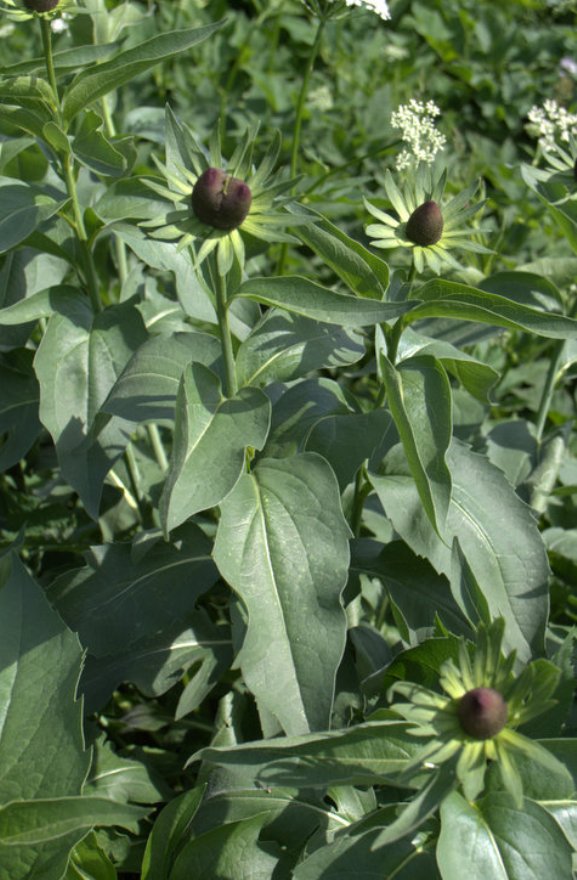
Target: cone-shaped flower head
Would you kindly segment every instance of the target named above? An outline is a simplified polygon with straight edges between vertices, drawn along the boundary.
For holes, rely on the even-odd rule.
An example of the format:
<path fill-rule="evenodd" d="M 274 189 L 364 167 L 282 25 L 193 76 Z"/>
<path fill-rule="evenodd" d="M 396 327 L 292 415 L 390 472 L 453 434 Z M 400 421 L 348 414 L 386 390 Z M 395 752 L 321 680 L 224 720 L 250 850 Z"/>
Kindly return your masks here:
<path fill-rule="evenodd" d="M 238 228 L 248 215 L 252 200 L 252 194 L 248 185 L 240 179 L 231 176 L 222 170 L 210 167 L 200 175 L 193 188 L 191 200 L 193 212 L 200 221 L 217 229 L 230 230 Z"/>
<path fill-rule="evenodd" d="M 366 229 L 374 247 L 386 249 L 405 248 L 412 252 L 415 269 L 420 273 L 427 267 L 437 274 L 441 274 L 444 267 L 458 269 L 462 268 L 450 251 L 457 248 L 477 253 L 488 253 L 487 249 L 472 238 L 482 231 L 468 225 L 468 221 L 483 205 L 473 201 L 478 184 L 471 185 L 449 200 L 442 200 L 447 179 L 447 172 L 433 172 L 429 166 L 421 161 L 416 170 L 406 180 L 402 189 L 398 187 L 390 171 L 386 172 L 384 178 L 384 192 L 394 211 L 390 213 L 365 201 L 368 212 L 379 222 L 370 224 Z"/>
<path fill-rule="evenodd" d="M 293 200 L 289 193 L 296 181 L 273 172 L 280 150 L 281 142 L 280 132 L 275 136 L 259 165 L 255 167 L 252 160 L 258 127 L 251 127 L 238 141 L 236 148 L 228 161 L 222 155 L 219 138 L 214 136 L 207 151 L 199 145 L 190 129 L 178 121 L 168 107 L 166 113 L 166 144 L 165 163 L 154 158 L 162 178 L 144 178 L 145 184 L 160 197 L 147 219 L 142 219 L 140 225 L 148 229 L 150 238 L 177 242 L 178 249 L 193 247 L 196 266 L 200 266 L 211 253 L 216 252 L 220 274 L 225 277 L 235 262 L 242 270 L 245 260 L 245 241 L 249 242 L 254 252 L 255 241 L 298 243 L 298 239 L 288 232 L 286 228 L 311 223 L 310 215 L 292 212 L 286 208 Z"/>
<path fill-rule="evenodd" d="M 479 687 L 468 691 L 460 698 L 457 709 L 457 716 L 463 730 L 470 736 L 476 739 L 483 740 L 488 739 L 498 734 L 504 727 L 507 721 L 508 713 L 507 705 L 502 695 L 493 688 Z"/>
<path fill-rule="evenodd" d="M 556 703 L 552 697 L 560 679 L 560 670 L 551 662 L 541 658 L 530 663 L 518 675 L 514 675 L 515 651 L 505 657 L 501 652 L 505 624 L 501 618 L 486 626 L 479 625 L 476 647 L 468 646 L 462 639 L 458 648 L 458 665 L 452 657 L 441 665 L 439 683 L 444 693 L 433 691 L 416 682 L 395 682 L 388 693 L 401 694 L 407 701 L 393 705 L 392 709 L 413 725 L 409 732 L 428 741 L 408 762 L 402 774 L 405 780 L 411 779 L 414 775 L 448 762 L 454 765 L 457 778 L 468 800 L 475 800 L 484 789 L 486 771 L 490 762 L 498 765 L 502 783 L 520 808 L 523 802 L 523 780 L 515 760 L 516 755 L 529 759 L 537 766 L 555 775 L 567 775 L 563 765 L 542 745 L 518 732 L 516 728 L 551 708 Z"/>
<path fill-rule="evenodd" d="M 29 11 L 38 12 L 47 12 L 56 8 L 60 1 L 61 0 L 24 0 L 24 5 Z"/>
<path fill-rule="evenodd" d="M 410 216 L 406 225 L 406 234 L 409 239 L 416 244 L 422 247 L 426 247 L 434 245 L 441 239 L 444 226 L 444 220 L 439 206 L 435 200 L 428 200 L 415 209 Z"/>

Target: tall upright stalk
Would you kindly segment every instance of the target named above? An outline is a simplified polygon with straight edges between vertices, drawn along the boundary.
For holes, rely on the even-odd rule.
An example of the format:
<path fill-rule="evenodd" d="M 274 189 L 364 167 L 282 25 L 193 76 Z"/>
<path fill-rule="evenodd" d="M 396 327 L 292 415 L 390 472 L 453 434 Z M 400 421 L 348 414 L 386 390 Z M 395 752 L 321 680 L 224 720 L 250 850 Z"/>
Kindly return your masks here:
<path fill-rule="evenodd" d="M 216 301 L 216 308 L 225 368 L 225 378 L 224 389 L 226 397 L 231 397 L 235 395 L 238 389 L 234 353 L 228 315 L 227 292 L 226 279 L 220 274 L 216 254 L 212 253 L 209 259 L 210 274 Z"/>
<path fill-rule="evenodd" d="M 295 121 L 292 139 L 290 173 L 291 179 L 297 176 L 299 169 L 299 158 L 302 126 L 305 106 L 311 77 L 320 48 L 322 37 L 326 22 L 325 17 L 320 17 L 318 23 L 315 39 L 310 51 L 301 86 L 297 103 Z M 277 269 L 277 274 L 282 276 L 287 253 L 287 243 L 281 247 Z"/>
<path fill-rule="evenodd" d="M 60 159 L 61 163 L 62 174 L 71 203 L 74 220 L 74 228 L 80 247 L 87 289 L 93 307 L 96 313 L 102 309 L 99 294 L 97 275 L 91 250 L 78 197 L 75 174 L 75 163 L 69 151 Z M 52 33 L 49 21 L 44 18 L 40 18 L 40 23 L 47 76 L 53 93 L 59 121 L 62 125 L 62 111 L 55 70 L 52 47 Z"/>

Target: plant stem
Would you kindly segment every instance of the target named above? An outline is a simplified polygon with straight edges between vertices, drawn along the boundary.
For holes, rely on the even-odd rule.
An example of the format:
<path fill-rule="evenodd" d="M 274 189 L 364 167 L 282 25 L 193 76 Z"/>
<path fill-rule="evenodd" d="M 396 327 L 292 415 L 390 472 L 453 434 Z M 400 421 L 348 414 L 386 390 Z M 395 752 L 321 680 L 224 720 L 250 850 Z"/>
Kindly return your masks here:
<path fill-rule="evenodd" d="M 559 367 L 563 356 L 563 351 L 565 344 L 565 340 L 559 340 L 554 347 L 541 396 L 537 415 L 536 426 L 536 438 L 539 443 L 541 441 L 557 380 Z"/>
<path fill-rule="evenodd" d="M 216 302 L 216 309 L 225 366 L 225 385 L 224 389 L 226 397 L 231 397 L 235 395 L 238 389 L 233 346 L 228 317 L 227 296 L 226 279 L 222 277 L 219 271 L 216 255 L 212 254 L 210 258 L 210 271 Z"/>
<path fill-rule="evenodd" d="M 78 198 L 75 176 L 74 161 L 69 151 L 61 159 L 62 172 L 68 195 L 71 201 L 74 218 L 74 228 L 79 242 L 88 293 L 95 313 L 102 310 L 99 296 L 98 281 L 91 249 L 90 249 L 82 212 Z M 52 48 L 52 34 L 49 21 L 41 17 L 40 24 L 47 75 L 54 97 L 58 120 L 62 125 L 62 112 L 55 71 Z"/>
<path fill-rule="evenodd" d="M 397 357 L 398 347 L 404 326 L 403 320 L 401 316 L 391 328 L 385 327 L 385 333 L 387 348 L 387 356 L 390 362 L 394 365 Z"/>
<path fill-rule="evenodd" d="M 315 39 L 311 49 L 305 70 L 297 103 L 295 123 L 293 133 L 291 154 L 290 175 L 292 179 L 297 176 L 299 165 L 299 154 L 303 117 L 310 79 L 320 47 L 326 20 L 323 16 L 319 20 Z M 286 242 L 281 248 L 277 269 L 277 274 L 282 276 L 288 248 Z"/>
<path fill-rule="evenodd" d="M 49 21 L 41 17 L 40 21 L 42 40 L 44 52 L 46 68 L 49 82 L 54 94 L 55 101 L 60 117 L 60 101 L 55 72 L 52 47 L 52 34 Z"/>
<path fill-rule="evenodd" d="M 365 469 L 363 465 L 357 472 L 355 480 L 355 485 L 354 496 L 350 519 L 350 527 L 355 537 L 359 537 L 360 533 L 364 503 L 371 491 L 371 486 L 365 477 Z"/>

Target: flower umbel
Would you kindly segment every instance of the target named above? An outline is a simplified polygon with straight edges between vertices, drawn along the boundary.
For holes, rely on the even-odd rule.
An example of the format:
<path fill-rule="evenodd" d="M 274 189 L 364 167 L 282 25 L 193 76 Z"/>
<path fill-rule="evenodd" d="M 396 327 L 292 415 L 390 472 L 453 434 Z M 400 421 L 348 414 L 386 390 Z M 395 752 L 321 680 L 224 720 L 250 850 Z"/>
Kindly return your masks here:
<path fill-rule="evenodd" d="M 436 273 L 440 273 L 443 265 L 459 269 L 460 265 L 449 252 L 453 247 L 479 253 L 487 253 L 487 249 L 472 239 L 480 230 L 468 226 L 467 222 L 482 206 L 482 202 L 470 203 L 477 188 L 476 184 L 471 185 L 445 204 L 441 203 L 446 181 L 446 172 L 436 179 L 432 177 L 429 167 L 421 164 L 417 170 L 401 191 L 388 170 L 385 175 L 384 188 L 389 201 L 397 213 L 397 217 L 384 211 L 365 201 L 366 208 L 379 223 L 369 225 L 366 229 L 374 247 L 388 249 L 399 247 L 411 249 L 416 270 L 421 273 L 426 265 Z"/>
<path fill-rule="evenodd" d="M 421 162 L 431 164 L 437 154 L 446 144 L 446 137 L 436 129 L 434 120 L 439 116 L 441 112 L 438 106 L 432 101 L 423 102 L 411 99 L 408 104 L 399 106 L 397 110 L 391 114 L 391 126 L 402 131 L 402 139 L 408 145 L 408 149 L 404 149 L 396 158 L 396 166 L 398 170 L 413 168 Z"/>
<path fill-rule="evenodd" d="M 563 107 L 559 106 L 555 100 L 547 99 L 541 107 L 534 105 L 528 113 L 529 124 L 529 130 L 538 137 L 539 147 L 545 152 L 554 151 L 558 146 L 558 141 L 568 143 L 571 135 L 577 136 L 577 114 L 570 113 Z"/>
<path fill-rule="evenodd" d="M 180 124 L 168 108 L 165 163 L 155 160 L 164 180 L 146 178 L 145 184 L 163 198 L 165 207 L 152 218 L 141 222 L 141 226 L 150 229 L 149 235 L 154 238 L 178 242 L 178 248 L 194 247 L 197 266 L 212 252 L 216 251 L 220 271 L 223 276 L 227 274 L 235 259 L 241 268 L 244 264 L 245 254 L 244 235 L 268 242 L 297 242 L 284 228 L 310 220 L 289 213 L 284 207 L 291 198 L 283 195 L 293 187 L 294 180 L 272 175 L 280 147 L 280 135 L 276 138 L 257 168 L 253 167 L 252 156 L 257 130 L 246 131 L 229 162 L 223 158 L 218 140 L 214 140 L 208 153 L 201 149 L 188 128 Z"/>
<path fill-rule="evenodd" d="M 409 702 L 393 704 L 392 709 L 415 726 L 409 732 L 415 736 L 428 738 L 429 742 L 407 765 L 402 776 L 411 776 L 421 771 L 424 765 L 438 765 L 450 760 L 456 761 L 457 776 L 467 798 L 472 801 L 483 791 L 488 761 L 497 762 L 503 783 L 518 804 L 522 803 L 523 791 L 522 780 L 515 763 L 515 753 L 525 756 L 553 772 L 559 772 L 560 765 L 555 757 L 537 742 L 522 735 L 514 729 L 556 705 L 551 698 L 561 676 L 558 668 L 548 661 L 542 659 L 531 662 L 517 678 L 513 673 L 515 652 L 506 657 L 500 652 L 505 624 L 501 618 L 488 625 L 479 627 L 477 648 L 472 656 L 464 641 L 459 645 L 459 665 L 450 660 L 442 664 L 439 682 L 445 694 L 435 692 L 416 684 L 405 682 L 395 683 L 388 693 L 403 695 Z"/>
<path fill-rule="evenodd" d="M 375 13 L 383 20 L 391 20 L 391 15 L 387 0 L 302 0 L 305 6 L 314 14 L 326 20 L 330 18 L 336 17 L 348 7 L 359 7 Z"/>

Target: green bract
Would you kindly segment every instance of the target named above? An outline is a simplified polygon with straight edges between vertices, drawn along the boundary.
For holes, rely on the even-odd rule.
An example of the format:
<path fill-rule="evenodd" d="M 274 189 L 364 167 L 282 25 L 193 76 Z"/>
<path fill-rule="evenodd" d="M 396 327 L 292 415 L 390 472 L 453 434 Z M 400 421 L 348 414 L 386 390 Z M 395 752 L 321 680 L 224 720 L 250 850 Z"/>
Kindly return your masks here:
<path fill-rule="evenodd" d="M 166 209 L 153 219 L 141 222 L 152 238 L 178 242 L 179 250 L 192 245 L 199 265 L 216 249 L 221 273 L 226 276 L 235 259 L 242 268 L 245 258 L 244 236 L 248 235 L 267 242 L 296 242 L 295 238 L 285 231 L 287 227 L 311 221 L 288 213 L 286 206 L 292 200 L 285 194 L 293 187 L 294 181 L 273 172 L 280 149 L 280 137 L 276 135 L 259 165 L 255 167 L 252 160 L 257 128 L 248 129 L 228 162 L 223 158 L 218 140 L 213 143 L 209 163 L 205 153 L 188 128 L 177 120 L 171 111 L 167 110 L 167 131 L 178 150 L 177 156 L 167 154 L 165 162 L 155 160 L 165 182 L 146 177 L 145 183 L 165 200 Z"/>
<path fill-rule="evenodd" d="M 479 253 L 487 253 L 487 249 L 473 239 L 481 231 L 468 225 L 468 221 L 481 209 L 482 202 L 470 203 L 478 187 L 474 183 L 444 204 L 442 200 L 447 180 L 447 172 L 433 178 L 429 165 L 421 163 L 402 189 L 398 187 L 390 171 L 386 172 L 384 180 L 385 192 L 398 217 L 384 211 L 365 200 L 365 205 L 370 214 L 380 222 L 371 224 L 365 229 L 374 247 L 385 249 L 402 248 L 411 248 L 416 271 L 421 273 L 426 266 L 439 275 L 443 267 L 459 268 L 459 264 L 452 255 L 452 249 L 462 249 Z"/>
<path fill-rule="evenodd" d="M 522 755 L 554 772 L 559 772 L 560 764 L 543 746 L 517 732 L 516 728 L 551 708 L 556 703 L 551 698 L 559 681 L 560 671 L 547 660 L 532 661 L 518 677 L 513 673 L 515 651 L 506 657 L 500 652 L 504 629 L 504 619 L 497 619 L 491 625 L 479 627 L 477 645 L 473 653 L 462 640 L 459 649 L 459 666 L 450 659 L 441 666 L 439 683 L 445 694 L 441 694 L 416 683 L 400 682 L 390 687 L 389 698 L 398 693 L 408 699 L 407 703 L 395 703 L 392 709 L 414 725 L 410 733 L 430 740 L 408 764 L 403 774 L 409 778 L 422 768 L 440 764 L 450 760 L 456 761 L 456 773 L 467 798 L 473 800 L 483 791 L 488 760 L 498 763 L 504 785 L 519 805 L 522 801 L 523 783 L 515 764 L 515 753 Z"/>

